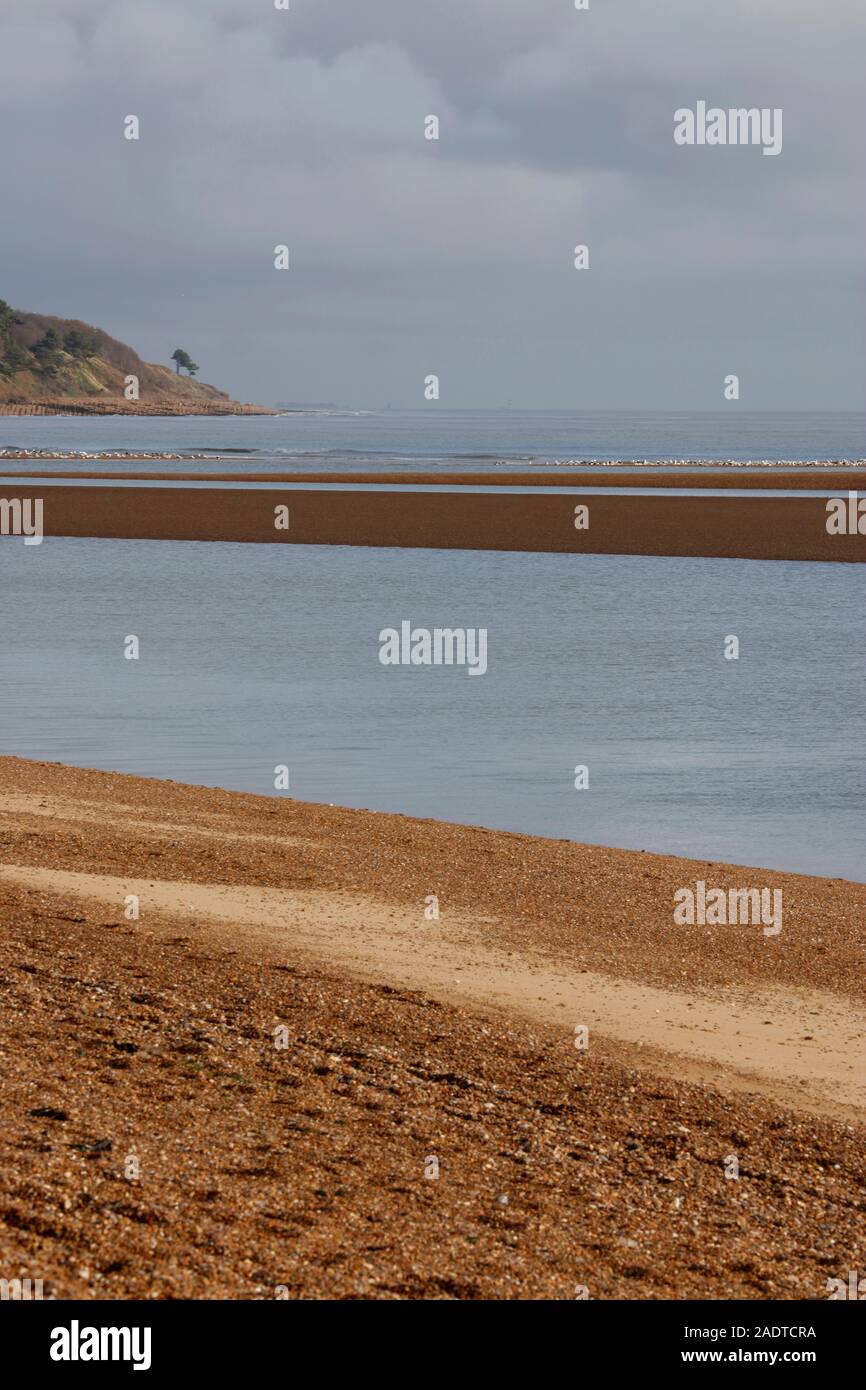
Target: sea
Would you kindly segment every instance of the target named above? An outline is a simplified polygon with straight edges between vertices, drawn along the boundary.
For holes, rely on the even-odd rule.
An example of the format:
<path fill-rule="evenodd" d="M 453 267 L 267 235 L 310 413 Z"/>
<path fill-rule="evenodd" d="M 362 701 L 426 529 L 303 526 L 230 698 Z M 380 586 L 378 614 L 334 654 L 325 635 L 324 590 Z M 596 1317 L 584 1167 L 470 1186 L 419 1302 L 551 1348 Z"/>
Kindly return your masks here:
<path fill-rule="evenodd" d="M 55 448 L 88 452 L 123 450 L 207 452 L 230 460 L 233 471 L 282 471 L 464 470 L 561 465 L 674 466 L 687 463 L 793 465 L 814 461 L 863 462 L 866 457 L 866 413 L 775 413 L 729 411 L 717 413 L 496 411 L 442 411 L 433 403 L 425 410 L 344 411 L 333 409 L 288 412 L 277 416 L 223 417 L 0 417 L 0 448 Z"/>
<path fill-rule="evenodd" d="M 707 559 L 48 538 L 40 547 L 0 539 L 0 753 L 598 844 L 866 881 L 866 718 L 862 696 L 866 639 L 866 571 L 859 565 Z M 691 460 L 722 468 L 862 460 L 866 414 L 700 415 L 325 410 L 229 419 L 0 418 L 0 448 L 201 453 L 230 460 L 231 472 L 530 468 L 568 462 L 653 469 Z M 487 671 L 476 678 L 458 666 L 383 666 L 380 633 L 405 621 L 416 627 L 487 630 Z M 205 462 L 159 464 L 165 471 L 213 468 Z M 289 767 L 289 789 L 275 790 L 275 768 Z M 139 659 L 127 660 L 128 637 L 138 637 Z M 80 460 L 38 467 L 89 467 Z M 735 634 L 739 658 L 725 656 Z"/>

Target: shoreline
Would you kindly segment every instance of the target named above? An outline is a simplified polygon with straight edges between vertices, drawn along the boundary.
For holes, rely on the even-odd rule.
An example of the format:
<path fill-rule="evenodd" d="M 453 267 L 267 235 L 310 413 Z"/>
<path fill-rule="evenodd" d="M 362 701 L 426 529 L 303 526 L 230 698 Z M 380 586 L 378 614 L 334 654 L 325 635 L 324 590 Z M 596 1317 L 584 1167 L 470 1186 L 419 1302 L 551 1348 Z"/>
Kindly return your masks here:
<path fill-rule="evenodd" d="M 52 485 L 46 489 L 27 484 L 13 489 L 21 503 L 42 501 L 44 536 L 366 546 L 837 562 L 862 562 L 866 557 L 866 536 L 828 534 L 825 498 L 779 498 L 549 494 L 370 491 L 328 489 L 266 490 L 258 488 L 132 487 Z M 579 508 L 584 508 L 588 526 L 576 529 Z"/>
<path fill-rule="evenodd" d="M 594 1297 L 823 1297 L 830 1247 L 844 1269 L 864 1263 L 866 1239 L 850 1196 L 863 1185 L 863 1069 L 849 1042 L 863 1027 L 862 931 L 866 885 L 625 851 L 4 757 L 0 758 L 1 1048 L 13 1063 L 0 1112 L 0 1262 L 44 1270 L 59 1297 L 271 1297 L 277 1284 L 309 1297 L 568 1297 L 584 1282 Z M 771 939 L 753 925 L 702 929 L 672 922 L 673 891 L 697 876 L 724 887 L 764 881 L 785 891 L 784 931 Z M 733 1150 L 743 1163 L 741 1183 L 726 1183 L 724 1165 Z M 140 1177 L 126 1181 L 122 1163 L 131 1150 L 141 1159 Z M 589 1027 L 589 1048 L 575 1049 L 575 1026 Z M 424 1180 L 431 1154 L 442 1167 L 437 1183 Z M 130 892 L 140 899 L 137 919 L 123 915 Z M 424 915 L 429 893 L 438 896 L 439 918 Z M 274 1027 L 286 1028 L 286 1048 L 274 1048 Z M 38 1185 L 31 1182 L 34 1145 L 40 1153 Z"/>
<path fill-rule="evenodd" d="M 149 405 L 116 400 L 107 401 L 98 399 L 90 401 L 83 400 L 30 402 L 22 403 L 0 402 L 0 417 L 14 418 L 33 417 L 81 417 L 102 418 L 115 416 L 152 418 L 163 417 L 268 416 L 283 413 L 275 409 L 251 404 L 228 402 L 201 403 L 196 409 L 187 402 L 176 405 L 166 402 Z"/>

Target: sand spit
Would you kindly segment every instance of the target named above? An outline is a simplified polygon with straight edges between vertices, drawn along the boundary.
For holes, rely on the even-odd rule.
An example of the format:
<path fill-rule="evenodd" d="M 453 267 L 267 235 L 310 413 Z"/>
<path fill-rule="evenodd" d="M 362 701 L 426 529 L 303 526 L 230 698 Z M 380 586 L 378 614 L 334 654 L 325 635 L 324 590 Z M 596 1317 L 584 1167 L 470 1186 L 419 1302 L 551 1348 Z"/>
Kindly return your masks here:
<path fill-rule="evenodd" d="M 574 1297 L 579 1284 L 597 1298 L 826 1297 L 826 1280 L 863 1266 L 863 953 L 866 948 L 866 885 L 612 850 L 8 759 L 0 760 L 0 889 L 3 1088 L 0 1179 L 0 1274 L 50 1280 L 58 1296 L 273 1297 L 280 1284 L 294 1297 Z M 672 892 L 700 877 L 723 887 L 766 882 L 785 891 L 784 931 L 770 939 L 759 928 L 674 926 Z M 128 893 L 140 897 L 139 920 L 123 916 Z M 574 1048 L 574 1028 L 589 1026 L 589 1050 Z M 424 916 L 429 893 L 439 896 L 439 920 Z M 739 1181 L 724 1178 L 731 1153 L 739 1162 Z"/>
<path fill-rule="evenodd" d="M 567 496 L 500 492 L 298 489 L 79 486 L 52 483 L 50 489 L 31 484 L 14 485 L 14 496 L 22 500 L 44 498 L 44 535 L 49 536 L 225 541 L 492 550 L 857 562 L 866 558 L 866 535 L 828 535 L 826 502 L 822 497 L 779 498 L 603 495 L 573 493 Z M 588 508 L 579 529 L 577 508 Z"/>

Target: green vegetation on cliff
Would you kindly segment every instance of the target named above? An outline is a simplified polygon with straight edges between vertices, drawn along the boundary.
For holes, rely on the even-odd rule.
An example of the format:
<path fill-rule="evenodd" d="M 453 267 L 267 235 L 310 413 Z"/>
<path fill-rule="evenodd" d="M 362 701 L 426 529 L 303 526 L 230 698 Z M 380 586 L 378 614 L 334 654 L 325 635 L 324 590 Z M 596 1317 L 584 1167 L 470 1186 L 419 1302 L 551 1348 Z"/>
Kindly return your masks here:
<path fill-rule="evenodd" d="M 197 366 L 185 351 L 178 349 L 173 359 L 179 369 L 144 362 L 131 348 L 86 323 L 16 310 L 0 299 L 0 405 L 19 406 L 49 402 L 92 403 L 96 409 L 116 402 L 119 408 L 135 409 L 135 398 L 125 393 L 130 377 L 136 378 L 138 397 L 144 409 L 165 406 L 170 409 L 231 408 L 234 404 L 226 393 L 192 378 Z M 189 374 L 179 375 L 180 365 Z"/>

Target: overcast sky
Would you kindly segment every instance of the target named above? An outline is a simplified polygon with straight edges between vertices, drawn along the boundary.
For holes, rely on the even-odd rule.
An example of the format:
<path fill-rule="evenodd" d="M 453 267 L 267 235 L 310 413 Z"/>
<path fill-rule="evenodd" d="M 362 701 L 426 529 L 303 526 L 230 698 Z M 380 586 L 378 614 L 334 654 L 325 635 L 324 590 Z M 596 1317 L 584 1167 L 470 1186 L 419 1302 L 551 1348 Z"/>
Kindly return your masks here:
<path fill-rule="evenodd" d="M 722 409 L 724 375 L 740 375 L 742 409 L 862 409 L 865 377 L 866 5 L 860 0 L 592 0 L 584 13 L 570 0 L 292 0 L 288 13 L 254 0 L 0 0 L 0 296 L 21 308 L 86 319 L 166 364 L 178 344 L 191 351 L 205 379 L 249 400 L 329 400 L 354 406 L 423 405 L 424 377 L 439 374 L 442 407 L 487 406 Z M 784 145 L 775 159 L 753 147 L 678 147 L 673 141 L 674 111 L 703 99 L 711 105 L 783 108 Z M 274 270 L 274 246 L 290 246 L 291 270 Z M 590 270 L 572 267 L 577 242 L 590 246 Z M 124 117 L 140 117 L 141 140 L 124 139 Z M 440 118 L 439 142 L 424 140 L 424 119 Z"/>

